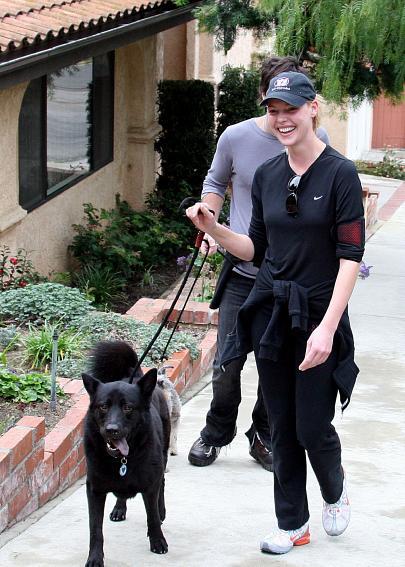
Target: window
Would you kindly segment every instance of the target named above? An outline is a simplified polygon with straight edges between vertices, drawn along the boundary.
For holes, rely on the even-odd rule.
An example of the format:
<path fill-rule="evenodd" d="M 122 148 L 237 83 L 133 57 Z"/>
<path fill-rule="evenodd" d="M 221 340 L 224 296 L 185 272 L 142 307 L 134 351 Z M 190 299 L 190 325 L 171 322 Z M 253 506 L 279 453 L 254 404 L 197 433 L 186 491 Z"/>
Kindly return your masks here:
<path fill-rule="evenodd" d="M 19 121 L 19 159 L 20 203 L 26 210 L 31 210 L 113 160 L 113 53 L 82 61 L 30 82 L 23 99 Z"/>

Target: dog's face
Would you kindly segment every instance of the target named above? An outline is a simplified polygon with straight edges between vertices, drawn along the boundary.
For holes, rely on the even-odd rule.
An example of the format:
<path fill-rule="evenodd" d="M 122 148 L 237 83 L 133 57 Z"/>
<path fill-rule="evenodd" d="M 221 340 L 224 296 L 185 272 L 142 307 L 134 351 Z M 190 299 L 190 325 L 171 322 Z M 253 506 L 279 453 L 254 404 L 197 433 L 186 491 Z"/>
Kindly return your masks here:
<path fill-rule="evenodd" d="M 130 434 L 136 431 L 137 427 L 142 421 L 144 412 L 149 409 L 153 392 L 156 385 L 157 375 L 156 369 L 151 369 L 134 384 L 129 384 L 122 381 L 109 382 L 105 384 L 87 374 L 82 375 L 84 385 L 90 397 L 90 406 L 89 410 L 97 424 L 101 435 L 105 440 L 108 452 L 114 456 L 127 456 L 129 451 L 128 441 Z"/>

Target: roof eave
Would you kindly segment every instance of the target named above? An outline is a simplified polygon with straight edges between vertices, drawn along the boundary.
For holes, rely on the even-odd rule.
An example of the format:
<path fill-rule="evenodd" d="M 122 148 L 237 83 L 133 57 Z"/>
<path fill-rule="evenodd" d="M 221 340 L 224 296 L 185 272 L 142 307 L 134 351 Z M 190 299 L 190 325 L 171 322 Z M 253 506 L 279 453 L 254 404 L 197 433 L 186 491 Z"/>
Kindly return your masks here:
<path fill-rule="evenodd" d="M 70 65 L 82 59 L 95 56 L 110 51 L 194 19 L 192 11 L 198 3 L 194 2 L 185 6 L 169 10 L 150 16 L 144 14 L 136 21 L 121 25 L 99 32 L 86 33 L 84 37 L 71 40 L 58 41 L 56 45 L 46 48 L 36 47 L 27 48 L 7 60 L 0 63 L 0 88 L 6 88 L 25 81 L 33 79 L 56 70 L 62 67 Z"/>

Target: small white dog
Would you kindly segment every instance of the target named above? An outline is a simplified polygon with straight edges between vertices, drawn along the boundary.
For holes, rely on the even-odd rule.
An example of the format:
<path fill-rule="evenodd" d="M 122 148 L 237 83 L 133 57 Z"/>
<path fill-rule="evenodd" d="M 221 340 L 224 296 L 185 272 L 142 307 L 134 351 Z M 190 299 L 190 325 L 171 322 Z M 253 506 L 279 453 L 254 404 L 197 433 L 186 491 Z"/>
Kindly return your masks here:
<path fill-rule="evenodd" d="M 163 366 L 158 369 L 157 383 L 161 389 L 162 389 L 168 405 L 171 424 L 171 429 L 169 451 L 171 455 L 178 455 L 177 446 L 177 436 L 181 411 L 181 401 L 173 383 L 171 381 L 166 375 L 166 369 L 171 367 L 169 366 Z"/>

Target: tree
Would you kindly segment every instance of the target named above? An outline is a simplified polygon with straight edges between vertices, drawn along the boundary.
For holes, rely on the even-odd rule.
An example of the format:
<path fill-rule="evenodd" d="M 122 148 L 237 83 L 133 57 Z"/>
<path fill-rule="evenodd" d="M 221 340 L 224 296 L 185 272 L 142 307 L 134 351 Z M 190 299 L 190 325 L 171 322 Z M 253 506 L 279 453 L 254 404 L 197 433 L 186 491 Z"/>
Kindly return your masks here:
<path fill-rule="evenodd" d="M 251 29 L 256 35 L 261 36 L 274 29 L 276 33 L 276 49 L 279 55 L 296 55 L 310 70 L 319 90 L 327 100 L 339 103 L 345 102 L 350 98 L 355 104 L 364 99 L 374 100 L 382 93 L 396 101 L 400 100 L 405 79 L 405 5 L 403 0 L 205 0 L 201 6 L 195 10 L 201 29 L 215 35 L 217 46 L 228 51 L 234 43 L 238 29 Z"/>

